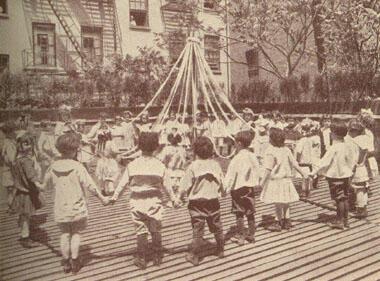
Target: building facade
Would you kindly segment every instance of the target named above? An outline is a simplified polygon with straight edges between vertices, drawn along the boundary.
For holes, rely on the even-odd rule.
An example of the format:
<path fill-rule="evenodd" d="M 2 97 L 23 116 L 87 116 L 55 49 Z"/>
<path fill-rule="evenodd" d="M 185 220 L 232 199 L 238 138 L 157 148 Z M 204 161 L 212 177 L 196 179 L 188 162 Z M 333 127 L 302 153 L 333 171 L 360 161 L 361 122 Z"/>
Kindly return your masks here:
<path fill-rule="evenodd" d="M 176 32 L 178 24 L 171 17 L 176 11 L 178 0 L 41 0 L 0 0 L 0 69 L 8 69 L 14 73 L 25 71 L 36 73 L 64 75 L 71 71 L 82 71 L 89 63 L 96 62 L 103 63 L 113 54 L 137 56 L 139 48 L 144 46 L 156 48 L 155 38 L 156 34 Z M 221 85 L 228 91 L 230 82 L 228 59 L 223 48 L 220 48 L 222 39 L 215 35 L 202 32 L 198 34 L 201 40 L 206 58 Z M 212 1 L 203 0 L 199 3 L 201 10 L 200 17 L 205 25 L 227 32 L 223 22 L 213 10 Z M 161 50 L 170 58 L 176 57 L 168 50 Z M 184 36 L 182 44 L 184 45 L 187 36 Z"/>

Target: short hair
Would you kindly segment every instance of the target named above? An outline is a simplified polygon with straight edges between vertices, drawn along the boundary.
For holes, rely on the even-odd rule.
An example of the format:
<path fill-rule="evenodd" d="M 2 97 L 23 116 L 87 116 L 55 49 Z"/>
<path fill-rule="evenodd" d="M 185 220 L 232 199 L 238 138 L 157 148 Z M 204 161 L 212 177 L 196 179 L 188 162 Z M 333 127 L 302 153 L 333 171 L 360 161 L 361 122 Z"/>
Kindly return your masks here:
<path fill-rule="evenodd" d="M 363 124 L 357 119 L 351 119 L 348 126 L 348 131 L 351 132 L 357 132 L 359 134 L 363 133 L 364 129 L 365 129 Z"/>
<path fill-rule="evenodd" d="M 153 132 L 141 132 L 138 142 L 138 147 L 142 152 L 147 153 L 153 153 L 159 146 L 159 137 L 157 133 Z"/>
<path fill-rule="evenodd" d="M 77 151 L 80 146 L 81 139 L 80 135 L 76 133 L 70 132 L 71 133 L 66 133 L 58 137 L 58 138 L 55 145 L 57 149 L 62 155 L 66 155 Z"/>
<path fill-rule="evenodd" d="M 5 122 L 1 127 L 1 131 L 6 135 L 7 135 L 15 131 L 16 124 L 15 123 L 13 120 L 9 120 Z"/>
<path fill-rule="evenodd" d="M 178 134 L 175 134 L 175 135 L 171 133 L 170 133 L 167 138 L 169 143 L 172 145 L 176 145 L 182 141 L 182 137 Z"/>
<path fill-rule="evenodd" d="M 338 137 L 343 139 L 347 134 L 348 130 L 346 123 L 341 121 L 333 121 L 330 127 L 331 132 L 335 134 Z"/>
<path fill-rule="evenodd" d="M 283 147 L 285 144 L 285 134 L 283 130 L 278 128 L 272 128 L 274 127 L 270 128 L 269 133 L 270 142 L 273 146 L 278 147 Z"/>
<path fill-rule="evenodd" d="M 212 157 L 214 152 L 214 147 L 212 142 L 208 137 L 202 136 L 198 138 L 197 138 L 194 143 L 193 145 L 193 149 L 196 156 L 200 157 L 202 159 L 208 159 Z"/>
<path fill-rule="evenodd" d="M 238 142 L 245 148 L 249 147 L 255 136 L 255 132 L 251 130 L 244 130 L 246 131 L 241 131 L 237 133 L 235 137 L 235 141 Z"/>

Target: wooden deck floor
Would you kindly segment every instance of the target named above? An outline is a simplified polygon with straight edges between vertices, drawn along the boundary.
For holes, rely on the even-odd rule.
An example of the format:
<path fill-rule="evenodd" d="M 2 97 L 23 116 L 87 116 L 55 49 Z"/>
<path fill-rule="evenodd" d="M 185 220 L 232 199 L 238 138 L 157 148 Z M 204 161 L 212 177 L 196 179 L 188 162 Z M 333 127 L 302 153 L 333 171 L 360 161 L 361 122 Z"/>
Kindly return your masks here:
<path fill-rule="evenodd" d="M 163 263 L 159 268 L 151 265 L 145 270 L 138 270 L 132 263 L 135 244 L 135 238 L 125 195 L 113 206 L 103 207 L 94 197 L 90 197 L 90 215 L 89 226 L 83 234 L 81 250 L 85 265 L 77 275 L 63 274 L 60 264 L 59 241 L 59 231 L 53 220 L 51 198 L 48 198 L 48 205 L 35 216 L 34 238 L 40 245 L 32 249 L 24 250 L 18 242 L 17 216 L 5 214 L 5 203 L 0 204 L 0 230 L 1 280 L 161 280 L 346 280 L 380 280 L 380 177 L 372 183 L 373 195 L 370 199 L 369 216 L 367 220 L 350 219 L 351 229 L 342 231 L 330 229 L 325 223 L 334 215 L 333 208 L 325 180 L 321 181 L 319 187 L 306 202 L 301 200 L 291 206 L 291 216 L 295 227 L 291 230 L 278 233 L 271 233 L 259 226 L 256 237 L 256 243 L 239 247 L 230 241 L 226 241 L 225 258 L 219 259 L 214 256 L 206 257 L 199 266 L 193 267 L 184 260 L 185 252 L 191 237 L 191 229 L 189 217 L 186 208 L 176 210 L 170 209 L 165 213 L 163 233 L 163 244 L 168 251 L 165 255 Z M 234 223 L 234 218 L 230 213 L 230 197 L 222 199 L 222 218 L 226 233 Z M 263 216 L 273 215 L 273 207 L 257 201 L 257 222 L 261 222 Z M 208 233 L 207 238 L 213 237 Z"/>

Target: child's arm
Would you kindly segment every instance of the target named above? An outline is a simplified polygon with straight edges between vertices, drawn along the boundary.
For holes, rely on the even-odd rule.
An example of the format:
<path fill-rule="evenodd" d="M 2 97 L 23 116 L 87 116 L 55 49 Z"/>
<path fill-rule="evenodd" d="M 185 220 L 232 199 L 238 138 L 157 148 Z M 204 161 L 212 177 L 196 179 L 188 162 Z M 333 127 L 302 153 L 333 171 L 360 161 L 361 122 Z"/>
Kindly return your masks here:
<path fill-rule="evenodd" d="M 111 202 L 115 202 L 118 198 L 120 193 L 122 192 L 129 182 L 130 178 L 129 177 L 128 167 L 127 167 L 124 172 L 124 173 L 121 178 L 116 189 L 115 190 L 114 194 L 111 199 Z"/>
<path fill-rule="evenodd" d="M 267 154 L 264 157 L 263 165 L 265 169 L 264 176 L 261 178 L 259 186 L 264 187 L 267 183 L 269 179 L 271 172 L 275 166 L 275 159 L 273 155 Z"/>
<path fill-rule="evenodd" d="M 234 162 L 234 159 L 232 159 L 228 166 L 226 174 L 223 181 L 224 190 L 226 193 L 230 192 L 234 185 L 237 177 L 237 173 L 239 170 L 239 169 L 236 164 L 237 164 L 235 160 Z"/>
<path fill-rule="evenodd" d="M 305 174 L 303 170 L 301 168 L 296 160 L 290 152 L 289 154 L 289 159 L 291 164 L 295 170 L 299 173 L 305 178 L 309 177 L 308 176 L 308 174 Z"/>
<path fill-rule="evenodd" d="M 332 148 L 330 148 L 321 159 L 317 162 L 315 170 L 311 172 L 309 176 L 314 177 L 322 170 L 326 168 L 330 165 L 333 160 L 333 158 L 335 155 L 335 153 Z"/>
<path fill-rule="evenodd" d="M 189 193 L 189 191 L 193 184 L 194 176 L 192 169 L 191 171 L 191 166 L 190 166 L 186 169 L 185 174 L 181 180 L 179 186 L 179 197 L 182 198 L 183 198 L 184 195 Z"/>
<path fill-rule="evenodd" d="M 109 202 L 109 198 L 102 195 L 101 191 L 100 190 L 84 166 L 80 166 L 80 169 L 78 173 L 79 177 L 79 181 L 81 185 L 81 186 L 86 188 L 97 197 L 98 197 L 103 204 L 103 205 L 107 205 Z"/>

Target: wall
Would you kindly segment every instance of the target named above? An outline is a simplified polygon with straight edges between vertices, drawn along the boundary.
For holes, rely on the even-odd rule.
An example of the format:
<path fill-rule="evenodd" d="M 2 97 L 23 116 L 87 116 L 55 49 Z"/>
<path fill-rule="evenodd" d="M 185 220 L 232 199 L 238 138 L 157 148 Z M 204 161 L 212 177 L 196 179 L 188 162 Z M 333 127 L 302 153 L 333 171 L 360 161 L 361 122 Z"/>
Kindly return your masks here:
<path fill-rule="evenodd" d="M 18 72 L 22 70 L 22 50 L 31 47 L 27 30 L 25 24 L 25 18 L 23 9 L 22 4 L 22 0 L 8 0 L 8 17 L 0 16 L 0 54 L 8 54 L 10 57 L 10 72 Z"/>

